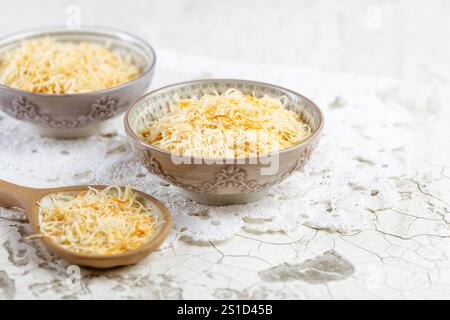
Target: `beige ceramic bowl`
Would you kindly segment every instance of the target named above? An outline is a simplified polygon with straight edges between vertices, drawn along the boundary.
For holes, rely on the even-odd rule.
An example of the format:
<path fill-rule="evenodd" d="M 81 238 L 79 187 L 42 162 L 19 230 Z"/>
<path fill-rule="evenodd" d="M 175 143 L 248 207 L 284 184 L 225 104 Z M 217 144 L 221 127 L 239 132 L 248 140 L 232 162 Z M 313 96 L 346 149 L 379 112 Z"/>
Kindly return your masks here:
<path fill-rule="evenodd" d="M 60 27 L 49 27 L 29 31 L 25 31 L 4 37 L 0 39 L 0 55 L 20 45 L 22 41 L 47 36 L 62 41 L 78 42 L 83 41 L 105 44 L 112 50 L 117 53 L 131 56 L 132 62 L 141 68 L 142 74 L 137 78 L 123 84 L 110 88 L 93 92 L 74 94 L 42 94 L 25 91 L 13 88 L 0 84 L 0 109 L 13 118 L 32 124 L 42 134 L 55 137 L 76 137 L 85 136 L 96 132 L 110 120 L 122 113 L 139 97 L 148 89 L 153 75 L 156 58 L 155 52 L 147 42 L 128 33 L 106 28 L 94 27 L 89 27 L 78 30 L 70 30 Z"/>
<path fill-rule="evenodd" d="M 193 81 L 176 84 L 159 89 L 147 94 L 135 103 L 127 112 L 125 116 L 125 129 L 132 148 L 146 168 L 152 173 L 180 188 L 183 195 L 197 202 L 214 205 L 238 204 L 254 201 L 264 195 L 269 188 L 283 181 L 295 171 L 302 168 L 310 158 L 311 154 L 319 141 L 323 124 L 323 116 L 321 111 L 313 102 L 299 94 L 290 90 L 269 84 L 251 81 L 219 79 Z M 266 94 L 276 98 L 286 97 L 286 108 L 300 114 L 303 120 L 312 128 L 313 134 L 305 141 L 295 146 L 273 154 L 237 159 L 208 159 L 196 158 L 181 159 L 164 150 L 155 147 L 147 143 L 141 138 L 139 133 L 148 121 L 158 118 L 170 110 L 170 106 L 179 98 L 188 98 L 194 95 L 200 96 L 216 91 L 221 93 L 230 88 L 235 88 L 245 93 L 252 94 L 259 96 Z"/>

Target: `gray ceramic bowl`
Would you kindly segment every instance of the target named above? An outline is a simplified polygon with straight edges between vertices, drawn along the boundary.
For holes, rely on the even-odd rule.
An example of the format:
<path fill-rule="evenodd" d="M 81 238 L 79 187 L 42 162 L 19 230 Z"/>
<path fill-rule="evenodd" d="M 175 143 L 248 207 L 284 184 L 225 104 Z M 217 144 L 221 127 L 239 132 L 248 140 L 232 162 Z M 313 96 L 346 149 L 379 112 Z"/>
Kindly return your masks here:
<path fill-rule="evenodd" d="M 254 201 L 264 195 L 269 188 L 283 181 L 295 171 L 302 168 L 309 159 L 320 138 L 323 125 L 323 116 L 320 110 L 313 102 L 299 94 L 290 90 L 269 84 L 251 81 L 219 79 L 193 81 L 176 84 L 159 89 L 147 94 L 135 103 L 127 112 L 124 119 L 126 132 L 132 148 L 146 168 L 153 174 L 180 188 L 183 195 L 197 202 L 214 205 L 238 204 Z M 286 97 L 286 108 L 300 114 L 302 119 L 312 127 L 313 134 L 304 142 L 276 153 L 266 155 L 236 159 L 216 159 L 186 158 L 182 164 L 181 159 L 164 150 L 155 147 L 147 143 L 141 138 L 139 133 L 148 121 L 158 118 L 170 110 L 170 105 L 174 103 L 177 98 L 188 98 L 194 95 L 199 96 L 216 91 L 221 93 L 230 88 L 236 88 L 243 92 L 260 96 L 264 94 L 279 98 Z"/>
<path fill-rule="evenodd" d="M 85 136 L 97 131 L 105 120 L 111 119 L 127 109 L 130 105 L 148 89 L 152 79 L 156 58 L 153 48 L 145 41 L 130 34 L 112 29 L 96 27 L 83 28 L 79 30 L 70 30 L 60 27 L 50 27 L 20 32 L 0 39 L 0 55 L 4 52 L 12 49 L 20 45 L 21 41 L 40 37 L 48 35 L 58 40 L 76 42 L 82 41 L 95 42 L 108 45 L 110 49 L 120 54 L 130 55 L 133 63 L 142 69 L 142 73 L 139 77 L 128 82 L 111 88 L 92 92 L 75 94 L 44 94 L 34 93 L 13 88 L 0 84 L 0 108 L 6 113 L 16 119 L 28 122 L 38 128 L 41 134 L 58 137 L 74 137 Z"/>

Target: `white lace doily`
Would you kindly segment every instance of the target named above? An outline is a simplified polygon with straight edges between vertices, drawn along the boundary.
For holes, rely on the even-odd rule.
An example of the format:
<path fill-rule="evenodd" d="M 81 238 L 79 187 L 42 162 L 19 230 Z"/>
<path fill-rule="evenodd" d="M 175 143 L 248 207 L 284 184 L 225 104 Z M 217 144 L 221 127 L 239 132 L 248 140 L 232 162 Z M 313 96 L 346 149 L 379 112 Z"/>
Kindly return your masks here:
<path fill-rule="evenodd" d="M 138 161 L 127 145 L 122 128 L 122 121 L 118 118 L 114 129 L 104 134 L 76 140 L 57 140 L 38 136 L 26 125 L 2 114 L 0 122 L 0 178 L 16 183 L 39 187 L 59 186 L 75 184 L 131 184 L 136 188 L 149 193 L 160 199 L 172 212 L 174 219 L 174 227 L 166 245 L 182 237 L 197 241 L 225 240 L 231 237 L 242 228 L 253 233 L 288 231 L 301 224 L 315 228 L 336 230 L 343 233 L 363 229 L 372 218 L 371 212 L 393 206 L 401 197 L 395 190 L 396 179 L 406 174 L 408 167 L 407 151 L 410 146 L 410 138 L 402 126 L 410 120 L 406 109 L 394 99 L 386 99 L 403 84 L 387 79 L 366 79 L 349 75 L 332 75 L 317 70 L 240 66 L 191 57 L 180 57 L 169 51 L 162 52 L 152 89 L 164 84 L 198 78 L 221 77 L 252 79 L 278 84 L 295 90 L 309 97 L 319 105 L 325 114 L 325 125 L 322 139 L 311 160 L 304 170 L 296 173 L 283 183 L 271 189 L 267 196 L 257 202 L 245 205 L 210 207 L 187 200 L 179 194 L 177 188 L 168 185 L 146 171 Z M 20 212 L 1 209 L 0 214 L 21 216 Z"/>

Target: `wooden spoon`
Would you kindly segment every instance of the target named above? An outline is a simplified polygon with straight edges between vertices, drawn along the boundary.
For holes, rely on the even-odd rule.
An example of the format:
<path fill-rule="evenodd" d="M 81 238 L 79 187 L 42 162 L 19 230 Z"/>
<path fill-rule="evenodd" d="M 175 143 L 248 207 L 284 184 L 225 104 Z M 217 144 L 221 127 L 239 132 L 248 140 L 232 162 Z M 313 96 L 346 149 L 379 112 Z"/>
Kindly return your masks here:
<path fill-rule="evenodd" d="M 133 189 L 142 199 L 151 202 L 155 210 L 155 214 L 164 222 L 156 234 L 143 244 L 139 248 L 122 253 L 112 255 L 86 254 L 82 254 L 70 251 L 62 247 L 48 238 L 44 237 L 40 238 L 44 243 L 52 252 L 73 264 L 99 268 L 108 268 L 117 266 L 133 264 L 137 262 L 159 247 L 167 236 L 172 224 L 172 219 L 168 210 L 161 202 L 147 194 Z M 87 185 L 56 188 L 38 189 L 21 186 L 0 180 L 0 206 L 9 208 L 16 207 L 24 209 L 35 234 L 40 233 L 39 218 L 39 209 L 38 202 L 45 196 L 56 193 L 79 192 L 89 189 Z M 107 186 L 97 185 L 91 187 L 98 189 L 103 189 Z"/>

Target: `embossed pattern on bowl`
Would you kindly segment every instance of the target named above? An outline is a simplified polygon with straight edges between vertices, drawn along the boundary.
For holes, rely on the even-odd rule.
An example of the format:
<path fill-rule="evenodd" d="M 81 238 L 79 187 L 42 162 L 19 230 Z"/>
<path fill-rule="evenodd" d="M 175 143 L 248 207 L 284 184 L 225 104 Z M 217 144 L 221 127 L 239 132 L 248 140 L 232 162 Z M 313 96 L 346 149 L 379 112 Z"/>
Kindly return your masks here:
<path fill-rule="evenodd" d="M 35 93 L 13 88 L 0 84 L 0 109 L 10 116 L 22 121 L 30 123 L 40 128 L 41 132 L 58 137 L 77 136 L 82 136 L 92 132 L 99 123 L 117 116 L 124 111 L 147 90 L 152 80 L 156 58 L 155 53 L 151 46 L 144 41 L 130 34 L 106 28 L 92 27 L 75 30 L 60 28 L 50 27 L 17 33 L 0 39 L 0 54 L 19 46 L 21 41 L 40 37 L 48 35 L 58 40 L 77 42 L 82 41 L 95 42 L 108 45 L 111 50 L 123 55 L 129 55 L 134 63 L 141 68 L 142 74 L 137 78 L 123 84 L 107 89 L 92 92 L 73 94 L 45 94 Z"/>
<path fill-rule="evenodd" d="M 215 205 L 235 204 L 253 201 L 264 195 L 269 188 L 283 181 L 294 172 L 304 167 L 319 141 L 323 123 L 323 116 L 320 110 L 313 102 L 299 94 L 287 89 L 264 83 L 241 80 L 214 79 L 210 80 L 199 80 L 176 84 L 156 90 L 147 94 L 134 104 L 127 112 L 125 116 L 125 129 L 132 148 L 146 168 L 153 174 L 180 188 L 185 196 L 198 202 Z M 221 93 L 230 88 L 235 88 L 243 92 L 260 96 L 264 94 L 279 98 L 286 97 L 286 108 L 300 114 L 303 120 L 312 128 L 313 134 L 305 141 L 297 145 L 274 154 L 262 156 L 237 159 L 204 159 L 192 157 L 185 163 L 178 163 L 169 152 L 150 145 L 141 139 L 139 133 L 149 121 L 160 117 L 170 110 L 171 105 L 179 98 L 188 98 L 194 95 L 200 96 L 216 91 Z M 278 157 L 277 171 L 272 174 L 262 174 L 261 169 L 268 166 L 274 155 Z"/>

